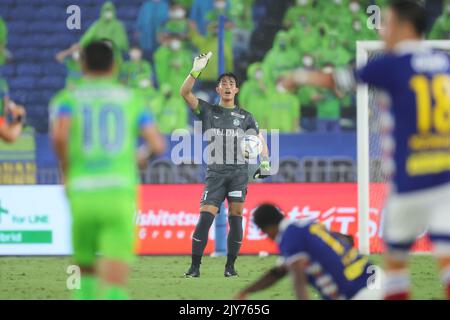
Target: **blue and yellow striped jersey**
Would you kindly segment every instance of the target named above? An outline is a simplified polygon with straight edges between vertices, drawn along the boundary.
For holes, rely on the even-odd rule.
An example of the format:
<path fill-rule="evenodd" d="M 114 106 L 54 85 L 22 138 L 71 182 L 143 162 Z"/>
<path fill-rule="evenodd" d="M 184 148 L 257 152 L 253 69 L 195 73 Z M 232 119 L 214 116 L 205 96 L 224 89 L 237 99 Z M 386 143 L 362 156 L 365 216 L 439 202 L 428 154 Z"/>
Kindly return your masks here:
<path fill-rule="evenodd" d="M 347 243 L 337 238 L 326 229 L 324 225 L 316 222 L 295 221 L 283 220 L 280 225 L 280 232 L 277 238 L 278 246 L 284 263 L 288 265 L 302 258 L 307 261 L 306 273 L 310 284 L 320 293 L 323 299 L 350 299 L 362 289 L 366 287 L 371 277 L 375 271 L 368 262 L 368 258 L 359 254 L 357 250 L 353 248 Z"/>

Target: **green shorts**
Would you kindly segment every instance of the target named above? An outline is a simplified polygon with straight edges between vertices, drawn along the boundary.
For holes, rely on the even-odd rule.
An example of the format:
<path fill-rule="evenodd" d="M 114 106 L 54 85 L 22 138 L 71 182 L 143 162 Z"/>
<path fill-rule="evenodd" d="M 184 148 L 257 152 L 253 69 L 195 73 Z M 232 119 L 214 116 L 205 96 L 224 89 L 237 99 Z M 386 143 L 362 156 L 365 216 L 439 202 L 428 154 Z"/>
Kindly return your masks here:
<path fill-rule="evenodd" d="M 133 193 L 125 192 L 98 191 L 89 193 L 73 192 L 69 194 L 69 200 L 72 218 L 72 240 L 75 262 L 81 266 L 91 266 L 95 263 L 97 254 L 108 260 L 122 261 L 126 263 L 131 263 L 134 257 L 135 240 L 136 230 L 134 220 L 136 209 L 136 197 Z"/>

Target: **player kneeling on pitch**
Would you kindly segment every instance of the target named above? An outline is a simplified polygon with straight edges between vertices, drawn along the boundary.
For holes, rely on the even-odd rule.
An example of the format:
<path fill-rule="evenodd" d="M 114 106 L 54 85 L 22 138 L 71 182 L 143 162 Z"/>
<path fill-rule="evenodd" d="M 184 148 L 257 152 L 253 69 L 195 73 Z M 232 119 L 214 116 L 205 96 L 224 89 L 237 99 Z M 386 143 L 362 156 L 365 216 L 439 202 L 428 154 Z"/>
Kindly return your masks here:
<path fill-rule="evenodd" d="M 89 44 L 83 49 L 82 56 L 83 81 L 73 90 L 61 90 L 51 102 L 52 127 L 51 132 L 52 140 L 61 166 L 72 217 L 72 241 L 74 253 L 74 261 L 81 271 L 81 289 L 74 291 L 76 299 L 127 299 L 128 295 L 125 289 L 127 282 L 130 264 L 134 258 L 135 222 L 138 177 L 137 162 L 142 162 L 143 153 L 137 153 L 135 148 L 138 136 L 142 136 L 153 154 L 161 154 L 165 148 L 164 138 L 159 134 L 145 100 L 138 91 L 125 87 L 118 83 L 114 76 L 115 65 L 112 44 L 107 41 L 97 41 Z M 100 261 L 97 256 L 99 252 L 102 255 Z"/>
<path fill-rule="evenodd" d="M 237 299 L 245 299 L 247 295 L 270 287 L 285 276 L 289 272 L 291 273 L 295 292 L 298 299 L 304 300 L 309 298 L 307 288 L 308 284 L 312 285 L 319 293 L 323 299 L 377 300 L 382 298 L 381 288 L 381 269 L 370 263 L 367 257 L 360 255 L 352 245 L 352 237 L 342 234 L 328 231 L 323 224 L 310 221 L 289 220 L 274 206 L 270 204 L 263 204 L 254 211 L 254 222 L 268 237 L 277 242 L 281 256 L 281 264 L 273 268 L 258 280 L 237 295 Z"/>

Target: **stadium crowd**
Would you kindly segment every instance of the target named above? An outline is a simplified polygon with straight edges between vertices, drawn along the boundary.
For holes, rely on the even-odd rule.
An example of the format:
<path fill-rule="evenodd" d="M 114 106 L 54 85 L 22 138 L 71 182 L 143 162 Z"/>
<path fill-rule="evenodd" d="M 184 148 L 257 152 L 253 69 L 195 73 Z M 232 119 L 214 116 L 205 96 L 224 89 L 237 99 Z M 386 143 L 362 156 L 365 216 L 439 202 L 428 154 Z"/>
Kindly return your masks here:
<path fill-rule="evenodd" d="M 354 96 L 310 87 L 302 87 L 294 94 L 286 92 L 283 87 L 277 84 L 277 79 L 287 71 L 299 67 L 320 69 L 326 72 L 355 61 L 356 40 L 377 40 L 377 32 L 366 27 L 367 16 L 366 7 L 372 4 L 384 5 L 382 0 L 337 0 L 327 1 L 307 0 L 287 1 L 280 21 L 276 21 L 273 44 L 265 48 L 260 56 L 250 53 L 258 37 L 264 37 L 262 30 L 258 27 L 265 18 L 264 11 L 272 10 L 269 0 L 148 0 L 142 2 L 137 14 L 133 29 L 128 31 L 117 12 L 115 4 L 110 1 L 104 2 L 97 18 L 81 36 L 78 42 L 56 54 L 57 61 L 64 65 L 67 73 L 65 85 L 70 87 L 77 84 L 81 76 L 79 61 L 81 48 L 91 41 L 105 38 L 113 40 L 120 68 L 116 71 L 118 79 L 125 84 L 143 91 L 163 133 L 170 133 L 176 128 L 191 128 L 193 119 L 178 92 L 185 74 L 190 70 L 192 58 L 199 53 L 211 51 L 217 53 L 219 37 L 218 18 L 221 14 L 225 17 L 224 48 L 225 71 L 234 71 L 242 79 L 239 104 L 253 113 L 262 128 L 279 129 L 281 133 L 306 132 L 332 132 L 355 129 L 356 108 Z M 218 54 L 214 54 L 196 89 L 198 95 L 208 101 L 215 100 L 215 84 L 218 74 Z M 444 0 L 443 11 L 428 35 L 431 40 L 449 38 L 450 0 Z M 8 28 L 0 16 L 0 65 L 7 62 L 12 53 L 7 50 Z M 0 111 L 3 115 L 3 97 L 8 95 L 8 86 L 5 80 L 0 79 Z"/>

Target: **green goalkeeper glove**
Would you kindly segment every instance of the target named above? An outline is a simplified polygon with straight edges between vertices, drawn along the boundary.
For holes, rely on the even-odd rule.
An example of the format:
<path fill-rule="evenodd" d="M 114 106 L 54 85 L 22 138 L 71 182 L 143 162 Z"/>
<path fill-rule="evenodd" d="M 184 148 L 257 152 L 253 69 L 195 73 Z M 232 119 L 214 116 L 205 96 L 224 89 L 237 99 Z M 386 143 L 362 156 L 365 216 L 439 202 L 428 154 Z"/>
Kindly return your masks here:
<path fill-rule="evenodd" d="M 271 168 L 270 163 L 269 161 L 262 161 L 260 165 L 260 167 L 262 171 L 266 171 L 266 172 L 270 171 Z"/>
<path fill-rule="evenodd" d="M 199 56 L 195 57 L 192 70 L 191 69 L 190 75 L 196 79 L 200 76 L 201 72 L 205 69 L 209 61 L 209 60 L 212 56 L 212 52 L 208 52 L 207 54 L 202 54 Z"/>

